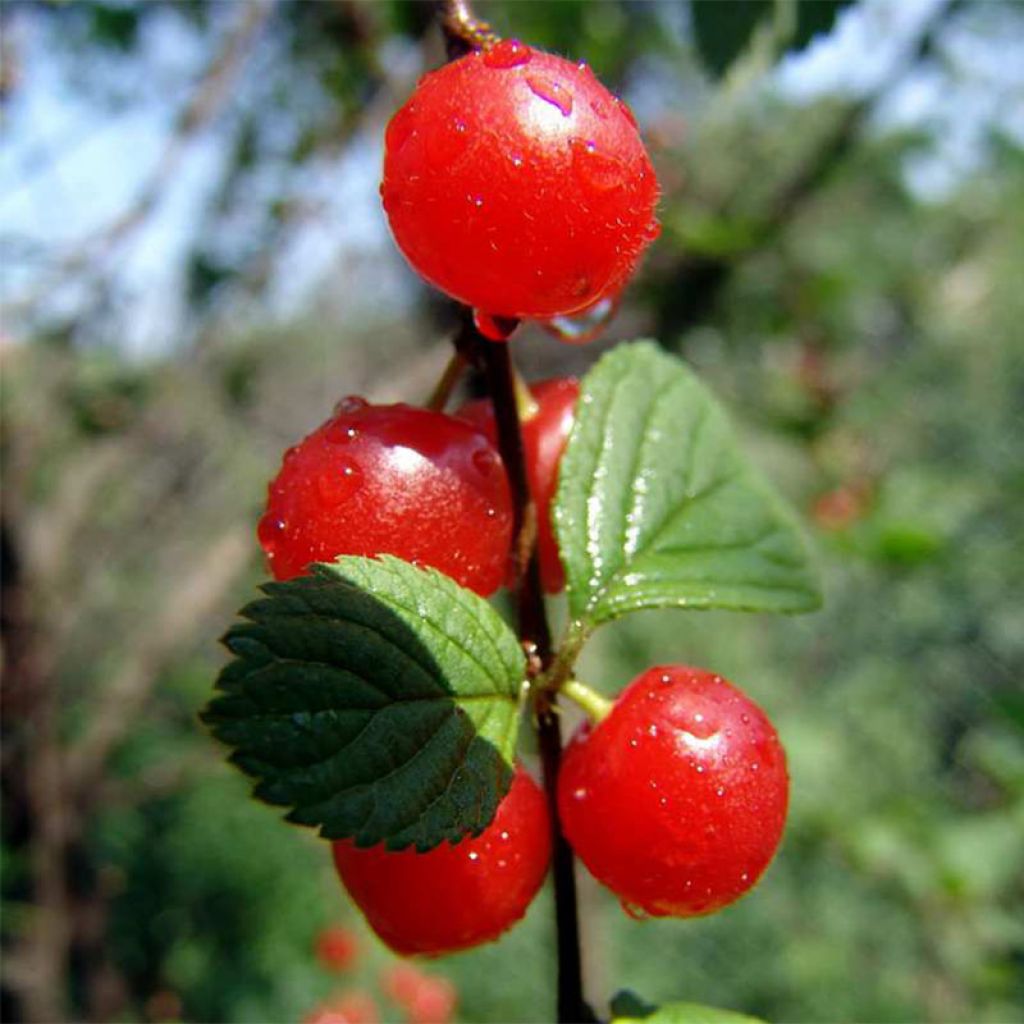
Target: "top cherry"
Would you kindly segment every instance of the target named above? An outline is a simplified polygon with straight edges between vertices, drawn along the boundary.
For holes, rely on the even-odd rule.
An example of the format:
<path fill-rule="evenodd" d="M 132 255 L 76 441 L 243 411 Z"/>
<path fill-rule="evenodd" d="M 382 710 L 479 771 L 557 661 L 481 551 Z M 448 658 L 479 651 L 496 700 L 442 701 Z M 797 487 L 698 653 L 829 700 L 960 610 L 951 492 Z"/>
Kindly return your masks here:
<path fill-rule="evenodd" d="M 631 111 L 599 82 L 589 67 L 506 39 L 485 52 L 474 52 L 423 77 L 409 101 L 394 116 L 387 128 L 382 198 L 394 237 L 412 266 L 431 283 L 462 302 L 495 317 L 545 319 L 578 313 L 621 289 L 658 229 L 654 211 L 659 191 L 655 175 Z"/>

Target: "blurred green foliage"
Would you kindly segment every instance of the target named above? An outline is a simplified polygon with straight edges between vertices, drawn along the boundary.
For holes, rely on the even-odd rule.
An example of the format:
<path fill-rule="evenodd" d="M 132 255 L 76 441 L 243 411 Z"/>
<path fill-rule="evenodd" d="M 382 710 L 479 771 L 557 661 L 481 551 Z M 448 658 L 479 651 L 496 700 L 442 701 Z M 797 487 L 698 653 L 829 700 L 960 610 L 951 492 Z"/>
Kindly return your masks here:
<path fill-rule="evenodd" d="M 1024 594 L 1024 347 L 1024 155 L 998 139 L 988 164 L 945 201 L 925 204 L 907 191 L 901 171 L 920 138 L 863 135 L 860 113 L 838 100 L 800 109 L 729 82 L 716 90 L 706 83 L 683 135 L 671 123 L 649 125 L 664 186 L 664 234 L 614 329 L 622 336 L 657 330 L 661 342 L 684 356 L 730 407 L 754 457 L 809 518 L 828 585 L 825 611 L 802 619 L 655 612 L 606 628 L 586 651 L 583 675 L 611 693 L 650 663 L 681 661 L 713 667 L 749 691 L 774 717 L 789 752 L 794 791 L 787 840 L 763 883 L 742 902 L 709 920 L 635 922 L 586 878 L 582 893 L 588 986 L 598 1002 L 627 986 L 653 1001 L 692 1000 L 783 1021 L 1009 1021 L 1024 1007 Z M 131 716 L 89 794 L 67 875 L 83 927 L 64 982 L 75 1019 L 107 1005 L 114 1020 L 295 1021 L 337 990 L 368 989 L 400 1020 L 380 988 L 381 972 L 396 961 L 368 933 L 334 881 L 326 846 L 256 803 L 195 720 L 223 657 L 214 643 L 261 574 L 251 531 L 280 452 L 350 390 L 418 400 L 442 362 L 420 315 L 363 325 L 298 321 L 290 328 L 235 336 L 146 366 L 127 362 L 113 347 L 80 347 L 60 338 L 3 351 L 4 518 L 25 555 L 20 570 L 41 660 L 59 690 L 56 736 L 68 746 L 89 733 L 112 682 L 130 682 Z M 422 4 L 286 4 L 297 76 L 318 76 L 333 97 L 308 115 L 309 139 L 358 114 L 372 83 L 376 40 L 425 32 Z M 687 75 L 699 73 L 692 46 L 666 35 L 648 5 L 604 2 L 510 3 L 479 5 L 501 30 L 587 58 L 612 80 L 627 81 L 645 55 L 670 55 Z M 456 982 L 463 1021 L 552 1020 L 554 974 L 551 894 L 544 892 L 522 925 L 497 944 L 426 967 Z M 30 829 L 5 778 L 3 938 L 15 944 L 34 924 Z M 221 557 L 218 540 L 238 530 L 250 548 L 197 623 L 175 617 L 192 600 L 187 565 Z M 77 20 L 91 12 L 93 41 L 129 52 L 147 6 L 72 5 Z M 341 922 L 359 931 L 363 951 L 349 975 L 332 978 L 312 955 L 318 929 Z M 533 335 L 519 342 L 528 376 L 584 365 L 592 355 Z M 34 717 L 5 697 L 5 758 L 31 750 Z M 209 293 L 220 273 L 196 263 L 193 298 Z M 260 146 L 238 150 L 243 169 L 264 160 Z"/>

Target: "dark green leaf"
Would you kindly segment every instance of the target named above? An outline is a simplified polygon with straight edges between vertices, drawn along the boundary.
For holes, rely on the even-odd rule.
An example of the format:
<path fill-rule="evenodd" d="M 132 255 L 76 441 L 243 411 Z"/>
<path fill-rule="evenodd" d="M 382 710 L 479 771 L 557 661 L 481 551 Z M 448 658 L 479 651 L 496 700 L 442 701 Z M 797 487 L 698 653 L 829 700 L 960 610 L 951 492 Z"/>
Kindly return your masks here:
<path fill-rule="evenodd" d="M 640 1019 L 648 1017 L 659 1008 L 654 1004 L 649 1002 L 630 989 L 623 989 L 616 993 L 610 1001 L 610 1010 L 614 1019 L 625 1018 Z"/>
<path fill-rule="evenodd" d="M 796 4 L 797 21 L 795 34 L 789 50 L 796 51 L 805 48 L 816 36 L 830 31 L 841 11 L 852 4 L 854 0 L 806 0 Z"/>
<path fill-rule="evenodd" d="M 575 424 L 562 462 L 553 518 L 566 568 L 571 613 L 588 627 L 636 610 L 669 606 L 783 612 L 806 612 L 819 606 L 820 596 L 802 533 L 781 501 L 744 459 L 722 408 L 686 366 L 648 342 L 617 346 L 584 378 Z"/>
<path fill-rule="evenodd" d="M 692 23 L 695 41 L 702 60 L 709 71 L 716 76 L 722 75 L 747 46 L 759 24 L 772 13 L 772 0 L 691 0 Z"/>
<path fill-rule="evenodd" d="M 643 1021 L 647 1024 L 762 1024 L 758 1019 L 731 1011 L 690 1003 L 673 1003 L 657 1008 L 647 1004 L 633 993 L 627 991 L 618 994 L 612 1001 L 612 1024 L 628 1024 L 635 1021 Z"/>
<path fill-rule="evenodd" d="M 262 587 L 267 597 L 249 604 L 240 613 L 247 621 L 230 629 L 224 641 L 235 657 L 217 680 L 223 694 L 214 699 L 203 716 L 217 737 L 233 747 L 232 761 L 258 781 L 255 794 L 270 803 L 292 807 L 288 820 L 318 827 L 326 838 L 352 838 L 361 847 L 384 842 L 391 848 L 429 848 L 485 829 L 510 783 L 525 659 L 515 636 L 486 601 L 437 572 L 421 570 L 393 557 L 374 559 L 346 557 L 331 565 L 315 565 L 313 575 Z"/>

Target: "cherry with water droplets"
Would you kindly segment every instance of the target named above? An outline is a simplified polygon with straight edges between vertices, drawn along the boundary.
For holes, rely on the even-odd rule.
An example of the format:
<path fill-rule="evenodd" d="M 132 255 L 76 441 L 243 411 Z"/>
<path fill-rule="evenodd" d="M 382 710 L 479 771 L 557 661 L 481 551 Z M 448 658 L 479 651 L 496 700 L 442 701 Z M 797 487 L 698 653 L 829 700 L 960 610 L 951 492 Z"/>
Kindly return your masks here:
<path fill-rule="evenodd" d="M 387 945 L 400 955 L 443 955 L 494 940 L 521 919 L 544 879 L 550 859 L 551 845 L 546 800 L 538 786 L 521 765 L 516 768 L 511 787 L 499 805 L 494 820 L 479 836 L 467 838 L 454 845 L 446 843 L 421 854 L 414 849 L 388 851 L 382 845 L 361 849 L 348 840 L 333 843 L 334 862 L 342 882 L 372 928 Z"/>
<path fill-rule="evenodd" d="M 311 562 L 329 562 L 341 555 L 392 555 L 439 570 L 483 596 L 492 593 L 503 583 L 511 541 L 513 515 L 507 479 L 499 453 L 486 436 L 461 419 L 405 405 L 373 405 L 351 396 L 339 403 L 333 416 L 294 448 L 268 489 L 268 503 L 257 532 L 275 578 L 288 579 L 305 572 Z"/>
<path fill-rule="evenodd" d="M 567 747 L 559 776 L 559 812 L 566 836 L 587 869 L 626 904 L 652 916 L 690 917 L 711 913 L 735 901 L 755 884 L 770 862 L 782 837 L 788 800 L 786 757 L 776 732 L 762 710 L 735 686 L 708 672 L 682 665 L 650 668 L 625 689 L 605 718 L 595 725 L 584 724 Z"/>

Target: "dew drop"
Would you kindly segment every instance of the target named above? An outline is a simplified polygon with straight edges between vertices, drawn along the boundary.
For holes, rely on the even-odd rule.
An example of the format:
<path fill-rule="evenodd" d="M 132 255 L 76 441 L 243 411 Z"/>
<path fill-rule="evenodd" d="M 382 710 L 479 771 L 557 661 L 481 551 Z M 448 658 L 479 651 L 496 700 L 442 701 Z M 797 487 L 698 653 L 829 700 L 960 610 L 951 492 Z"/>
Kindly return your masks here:
<path fill-rule="evenodd" d="M 705 766 L 701 764 L 697 764 L 695 767 L 696 773 L 703 774 L 705 771 Z"/>
<path fill-rule="evenodd" d="M 529 46 L 516 39 L 506 39 L 499 42 L 486 52 L 483 57 L 483 63 L 490 68 L 501 69 L 507 69 L 527 64 L 532 59 L 532 51 Z"/>
<path fill-rule="evenodd" d="M 652 724 L 648 726 L 647 732 L 649 736 L 653 737 L 657 737 L 658 733 L 657 725 Z"/>
<path fill-rule="evenodd" d="M 750 724 L 751 719 L 750 714 L 744 713 L 741 716 L 741 722 L 744 724 Z"/>
<path fill-rule="evenodd" d="M 750 769 L 755 772 L 759 771 L 759 763 L 753 761 L 750 765 Z"/>
<path fill-rule="evenodd" d="M 468 853 L 468 859 L 474 862 L 479 860 L 480 855 L 477 851 L 473 851 Z"/>
<path fill-rule="evenodd" d="M 518 153 L 511 153 L 509 159 L 514 167 L 518 168 L 523 166 L 524 160 L 523 156 Z"/>
<path fill-rule="evenodd" d="M 499 859 L 497 862 L 497 867 L 500 869 L 505 869 L 508 864 L 507 860 L 503 859 Z"/>
<path fill-rule="evenodd" d="M 351 497 L 362 485 L 362 472 L 356 464 L 347 460 L 342 460 L 332 468 L 321 473 L 317 480 L 317 487 L 322 498 L 327 502 L 336 503 L 343 501 Z"/>
<path fill-rule="evenodd" d="M 591 108 L 598 118 L 602 120 L 607 120 L 609 116 L 609 109 L 606 103 L 599 99 L 592 99 L 590 103 Z"/>
<path fill-rule="evenodd" d="M 616 104 L 620 110 L 634 128 L 638 129 L 638 123 L 631 109 L 627 103 L 620 98 L 616 98 Z"/>
<path fill-rule="evenodd" d="M 476 208 L 482 208 L 484 204 L 484 197 L 478 194 L 476 195 L 471 195 L 467 196 L 468 201 Z"/>
<path fill-rule="evenodd" d="M 632 749 L 638 747 L 639 743 L 638 739 L 634 738 L 629 739 L 629 745 Z"/>
<path fill-rule="evenodd" d="M 741 874 L 740 878 L 741 882 L 747 882 L 749 879 L 749 873 L 745 872 Z"/>
<path fill-rule="evenodd" d="M 582 312 L 574 315 L 557 317 L 543 323 L 543 327 L 560 341 L 570 344 L 584 344 L 598 337 L 615 316 L 619 306 L 619 295 L 603 298 Z"/>
<path fill-rule="evenodd" d="M 704 720 L 704 715 L 698 712 L 694 714 L 694 721 L 701 724 Z"/>
<path fill-rule="evenodd" d="M 333 411 L 336 416 L 355 413 L 363 410 L 367 408 L 369 404 L 366 400 L 359 396 L 353 395 L 349 395 L 339 401 L 335 406 Z"/>
<path fill-rule="evenodd" d="M 506 841 L 506 842 L 510 840 L 510 834 L 507 830 L 503 830 L 499 835 L 499 837 L 502 841 Z"/>
<path fill-rule="evenodd" d="M 643 908 L 638 905 L 622 899 L 621 905 L 626 914 L 635 920 L 642 921 L 648 919 L 649 915 Z"/>
<path fill-rule="evenodd" d="M 288 464 L 294 460 L 298 452 L 298 445 L 293 445 L 286 450 L 283 457 L 283 463 Z"/>
<path fill-rule="evenodd" d="M 671 685 L 672 681 L 672 676 L 668 673 L 663 673 L 660 677 L 661 684 L 666 686 Z"/>
<path fill-rule="evenodd" d="M 568 117 L 573 111 L 573 97 L 564 86 L 549 77 L 533 73 L 525 76 L 526 83 L 534 95 L 557 108 L 563 116 Z"/>
<path fill-rule="evenodd" d="M 644 231 L 644 237 L 647 242 L 652 242 L 659 238 L 662 231 L 660 223 L 656 220 L 652 220 Z"/>
<path fill-rule="evenodd" d="M 507 341 L 518 325 L 519 321 L 513 318 L 490 315 L 479 310 L 475 310 L 473 315 L 475 328 L 485 337 L 492 341 L 502 342 Z"/>
<path fill-rule="evenodd" d="M 618 158 L 612 154 L 601 152 L 593 140 L 574 138 L 570 141 L 572 168 L 578 179 L 582 184 L 601 192 L 605 192 L 624 186 L 628 177 L 624 166 Z"/>
<path fill-rule="evenodd" d="M 587 798 L 588 794 L 588 790 L 584 787 L 578 787 L 573 792 L 573 798 L 578 801 L 581 801 Z"/>
<path fill-rule="evenodd" d="M 488 448 L 481 448 L 474 452 L 470 458 L 474 467 L 481 475 L 486 477 L 491 475 L 498 466 L 498 456 L 494 451 Z"/>
<path fill-rule="evenodd" d="M 668 799 L 665 795 L 659 798 L 659 805 L 662 807 L 668 807 Z"/>
<path fill-rule="evenodd" d="M 276 546 L 276 544 L 286 531 L 287 523 L 283 518 L 268 513 L 260 518 L 257 528 L 257 534 L 260 544 L 265 548 Z"/>
<path fill-rule="evenodd" d="M 338 445 L 351 443 L 359 434 L 359 429 L 350 424 L 340 423 L 335 423 L 326 431 L 326 439 L 329 443 Z"/>
<path fill-rule="evenodd" d="M 715 791 L 715 796 L 725 796 L 725 786 L 719 786 Z"/>

